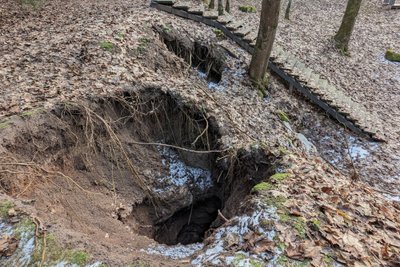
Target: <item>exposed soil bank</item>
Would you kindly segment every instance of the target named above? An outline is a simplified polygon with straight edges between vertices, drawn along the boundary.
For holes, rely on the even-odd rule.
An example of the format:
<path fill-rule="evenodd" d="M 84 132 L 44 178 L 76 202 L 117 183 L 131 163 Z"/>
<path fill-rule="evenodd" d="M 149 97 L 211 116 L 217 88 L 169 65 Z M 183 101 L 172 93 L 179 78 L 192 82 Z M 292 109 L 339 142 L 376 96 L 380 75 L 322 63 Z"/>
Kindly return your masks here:
<path fill-rule="evenodd" d="M 60 240 L 70 243 L 75 239 L 70 236 L 94 233 L 100 241 L 110 239 L 109 231 L 125 228 L 129 235 L 120 233 L 111 239 L 113 243 L 127 242 L 133 237 L 143 240 L 128 248 L 134 249 L 149 243 L 148 237 L 164 244 L 187 244 L 200 242 L 213 232 L 213 228 L 220 226 L 223 221 L 218 215 L 218 209 L 227 217 L 234 216 L 240 203 L 249 193 L 253 186 L 273 172 L 272 158 L 262 150 L 244 151 L 219 150 L 220 133 L 215 118 L 207 116 L 204 110 L 192 104 L 183 102 L 178 96 L 164 93 L 156 89 L 146 89 L 141 91 L 126 92 L 121 96 L 81 103 L 67 103 L 58 105 L 51 112 L 36 110 L 19 116 L 15 116 L 4 122 L 4 127 L 1 131 L 1 162 L 0 171 L 1 185 L 7 194 L 18 199 L 34 199 L 34 207 L 49 226 L 50 231 L 54 230 Z M 90 247 L 91 253 L 98 253 L 95 247 Z"/>
<path fill-rule="evenodd" d="M 183 36 L 177 31 L 171 28 L 157 26 L 153 26 L 154 30 L 158 33 L 162 41 L 166 44 L 167 48 L 178 56 L 182 58 L 189 64 L 200 72 L 205 74 L 207 81 L 212 83 L 217 84 L 221 81 L 222 73 L 226 67 L 225 60 L 225 52 L 220 46 L 214 46 L 197 41 L 193 41 L 188 38 L 188 36 Z"/>

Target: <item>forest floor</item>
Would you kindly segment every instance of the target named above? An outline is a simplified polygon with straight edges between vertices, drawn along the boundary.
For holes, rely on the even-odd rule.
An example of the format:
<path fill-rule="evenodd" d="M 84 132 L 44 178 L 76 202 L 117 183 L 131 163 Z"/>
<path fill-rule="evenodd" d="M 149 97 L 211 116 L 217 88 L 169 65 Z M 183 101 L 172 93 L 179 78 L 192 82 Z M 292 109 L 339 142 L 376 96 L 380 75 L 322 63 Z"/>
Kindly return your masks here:
<path fill-rule="evenodd" d="M 322 0 L 314 1 L 299 2 L 293 1 L 289 20 L 282 19 L 287 3 L 283 3 L 281 13 L 282 18 L 278 27 L 276 42 L 298 57 L 310 67 L 339 88 L 343 90 L 354 100 L 361 103 L 371 111 L 377 114 L 383 127 L 387 142 L 378 146 L 364 142 L 363 147 L 368 153 L 368 157 L 364 156 L 356 163 L 363 178 L 384 191 L 388 190 L 395 196 L 399 196 L 400 160 L 398 153 L 400 134 L 398 126 L 400 116 L 400 63 L 392 62 L 385 59 L 384 55 L 387 49 L 400 50 L 400 36 L 399 32 L 400 22 L 397 18 L 399 14 L 398 10 L 388 10 L 375 1 L 363 1 L 349 46 L 350 56 L 344 56 L 335 49 L 332 38 L 339 27 L 346 5 L 346 1 L 338 1 L 334 2 Z M 326 133 L 324 129 L 317 124 L 311 125 L 304 125 L 300 120 L 298 124 L 299 129 L 305 128 L 303 132 L 318 146 L 320 152 L 331 162 L 336 162 L 340 159 L 331 153 L 338 142 L 345 143 L 342 133 Z M 233 2 L 232 14 L 239 16 L 248 24 L 257 24 L 261 3 L 260 1 Z M 256 7 L 257 13 L 244 13 L 238 10 L 240 5 L 248 5 Z M 332 138 L 336 143 L 331 145 Z"/>
<path fill-rule="evenodd" d="M 297 264 L 368 266 L 375 265 L 398 266 L 400 243 L 399 198 L 400 194 L 399 119 L 400 65 L 384 61 L 383 54 L 389 48 L 400 50 L 398 11 L 385 10 L 373 0 L 364 2 L 350 47 L 351 57 L 343 56 L 334 49 L 330 39 L 340 22 L 346 2 L 318 1 L 294 2 L 290 21 L 281 20 L 276 41 L 378 115 L 385 128 L 387 143 L 371 143 L 348 132 L 299 96 L 292 94 L 276 77 L 271 77 L 268 96 L 261 100 L 245 75 L 250 56 L 230 41 L 216 36 L 211 28 L 151 9 L 147 1 L 26 1 L 20 2 L 0 0 L 0 141 L 1 212 L 4 218 L 0 226 L 1 233 L 11 233 L 7 225 L 19 224 L 24 216 L 32 218 L 38 231 L 32 261 L 54 264 L 61 261 L 79 265 L 103 263 L 110 266 L 155 266 L 220 265 L 253 266 Z M 157 147 L 138 144 L 176 138 L 176 129 L 185 129 L 171 145 L 182 146 L 202 140 L 203 149 L 218 149 L 218 166 L 203 164 L 203 159 L 182 160 L 198 168 L 209 169 L 217 183 L 218 196 L 224 203 L 218 218 L 204 243 L 167 248 L 156 243 L 155 218 L 168 218 L 181 209 L 194 204 L 193 199 L 200 196 L 190 183 L 180 188 L 173 182 L 158 177 L 171 177 L 173 162 L 192 174 L 200 171 L 175 162 L 174 157 Z M 235 56 L 227 55 L 219 84 L 207 82 L 204 76 L 167 48 L 153 28 L 159 25 L 167 34 L 187 40 L 224 44 Z M 258 13 L 243 13 L 237 10 L 241 4 L 260 6 L 250 1 L 232 3 L 232 12 L 250 23 L 257 23 Z M 57 239 L 58 246 L 68 248 L 69 255 L 50 249 L 43 251 L 46 245 L 37 240 L 52 242 L 44 233 Z M 4 246 L 12 247 L 12 239 L 2 236 L 0 266 L 12 258 Z M 149 192 L 157 195 L 165 205 L 153 208 Z M 135 104 L 133 109 L 121 110 L 129 99 Z M 197 132 L 191 128 L 193 123 L 209 130 Z M 159 191 L 164 183 L 168 184 L 174 191 Z M 170 131 L 172 136 L 159 134 Z"/>

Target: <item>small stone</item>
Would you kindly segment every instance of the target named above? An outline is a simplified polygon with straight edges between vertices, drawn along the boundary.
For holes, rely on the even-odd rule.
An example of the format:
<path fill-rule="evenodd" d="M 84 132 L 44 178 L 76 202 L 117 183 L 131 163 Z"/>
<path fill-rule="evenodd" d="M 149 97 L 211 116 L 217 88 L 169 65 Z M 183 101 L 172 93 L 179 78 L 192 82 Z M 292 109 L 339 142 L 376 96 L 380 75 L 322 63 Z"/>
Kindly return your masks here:
<path fill-rule="evenodd" d="M 17 213 L 14 208 L 12 208 L 8 210 L 8 216 L 13 217 L 17 215 Z"/>

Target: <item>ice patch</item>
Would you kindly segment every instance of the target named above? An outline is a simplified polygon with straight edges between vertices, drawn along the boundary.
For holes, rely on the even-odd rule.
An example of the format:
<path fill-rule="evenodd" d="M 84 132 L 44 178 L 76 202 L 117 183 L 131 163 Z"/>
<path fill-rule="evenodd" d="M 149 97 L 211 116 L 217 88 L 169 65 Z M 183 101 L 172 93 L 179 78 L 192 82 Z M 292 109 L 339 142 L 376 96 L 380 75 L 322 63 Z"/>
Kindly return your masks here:
<path fill-rule="evenodd" d="M 169 168 L 169 175 L 161 178 L 160 181 L 164 184 L 163 188 L 158 188 L 154 191 L 159 192 L 163 192 L 166 190 L 172 189 L 183 186 L 194 187 L 198 190 L 205 191 L 213 186 L 213 182 L 211 172 L 207 170 L 201 168 L 193 167 L 187 165 L 181 160 L 179 156 L 175 151 L 170 148 L 166 147 L 159 147 L 158 150 L 163 158 L 161 163 Z"/>
<path fill-rule="evenodd" d="M 146 250 L 142 249 L 141 251 L 151 254 L 161 255 L 174 259 L 182 259 L 191 256 L 195 253 L 203 248 L 205 246 L 201 243 L 192 243 L 194 244 L 186 245 L 177 245 L 173 246 L 159 245 L 154 246 L 147 249 Z"/>

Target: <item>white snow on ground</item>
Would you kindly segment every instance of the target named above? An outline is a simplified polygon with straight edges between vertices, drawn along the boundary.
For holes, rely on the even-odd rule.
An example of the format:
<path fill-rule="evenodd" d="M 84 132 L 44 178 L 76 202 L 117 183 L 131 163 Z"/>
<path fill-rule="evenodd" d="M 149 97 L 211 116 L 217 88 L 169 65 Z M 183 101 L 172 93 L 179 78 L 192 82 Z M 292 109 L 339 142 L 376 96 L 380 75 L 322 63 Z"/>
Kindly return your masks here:
<path fill-rule="evenodd" d="M 265 253 L 253 254 L 241 251 L 235 253 L 234 256 L 228 250 L 225 239 L 234 236 L 236 237 L 239 245 L 245 243 L 244 236 L 252 231 L 261 235 L 270 240 L 274 238 L 276 234 L 274 230 L 266 230 L 262 225 L 262 221 L 267 220 L 278 220 L 278 216 L 274 207 L 265 207 L 265 205 L 257 204 L 257 209 L 252 213 L 246 216 L 246 214 L 232 218 L 230 225 L 218 228 L 213 236 L 215 240 L 191 262 L 192 265 L 197 266 L 213 265 L 222 266 L 226 266 L 233 263 L 237 266 L 252 266 L 251 264 L 264 262 L 269 259 L 274 260 L 282 252 L 278 248 L 275 252 L 275 255 Z M 174 246 L 158 245 L 152 246 L 146 249 L 140 250 L 149 254 L 155 254 L 165 256 L 174 259 L 182 259 L 193 255 L 204 248 L 203 243 L 196 243 L 184 246 L 179 244 Z"/>
<path fill-rule="evenodd" d="M 195 253 L 200 250 L 204 247 L 204 244 L 200 243 L 193 243 L 195 244 L 183 245 L 180 244 L 172 246 L 162 245 L 157 245 L 147 248 L 146 250 L 142 249 L 141 251 L 145 252 L 149 254 L 154 254 L 161 255 L 172 258 L 173 259 L 182 259 L 191 256 Z"/>
<path fill-rule="evenodd" d="M 34 229 L 25 229 L 19 233 L 19 241 L 17 250 L 9 257 L 1 262 L 5 266 L 27 266 L 31 260 L 31 257 L 35 247 Z M 0 221 L 0 236 L 13 236 L 16 234 L 16 230 L 14 226 L 3 221 Z"/>
<path fill-rule="evenodd" d="M 207 81 L 208 88 L 214 90 L 220 91 L 224 91 L 226 89 L 223 86 L 218 83 L 213 82 L 211 81 Z M 207 73 L 204 72 L 198 69 L 196 70 L 199 76 L 200 77 L 206 80 L 207 80 Z"/>
<path fill-rule="evenodd" d="M 389 200 L 396 201 L 400 202 L 400 195 L 394 195 L 384 194 L 385 197 Z"/>
<path fill-rule="evenodd" d="M 236 266 L 249 266 L 250 263 L 263 262 L 267 259 L 270 259 L 266 253 L 261 253 L 254 255 L 240 251 L 236 253 L 237 255 L 233 256 L 230 254 L 225 257 L 223 253 L 228 253 L 225 239 L 233 236 L 238 239 L 238 245 L 245 243 L 244 236 L 251 231 L 258 233 L 266 237 L 267 239 L 272 240 L 276 234 L 274 230 L 266 230 L 261 223 L 264 220 L 278 220 L 278 216 L 274 207 L 263 207 L 259 204 L 255 211 L 249 215 L 236 216 L 230 220 L 234 223 L 231 225 L 222 227 L 218 229 L 214 235 L 214 242 L 208 245 L 206 250 L 200 255 L 195 258 L 192 262 L 193 265 L 198 266 L 210 265 L 224 266 L 232 264 L 234 262 Z"/>
<path fill-rule="evenodd" d="M 349 149 L 349 153 L 353 160 L 358 159 L 363 159 L 370 155 L 370 151 L 376 150 L 378 148 L 378 144 L 372 142 L 368 143 L 368 147 L 365 147 L 365 144 L 358 141 L 357 138 L 353 137 L 354 136 L 350 136 L 348 137 Z"/>
<path fill-rule="evenodd" d="M 162 192 L 183 186 L 193 187 L 198 190 L 205 191 L 213 186 L 213 182 L 210 171 L 201 168 L 193 167 L 186 165 L 180 158 L 177 152 L 170 148 L 166 147 L 158 147 L 159 151 L 162 157 L 162 165 L 169 167 L 169 175 L 165 176 L 160 179 L 161 183 L 164 185 L 163 188 L 157 188 L 155 192 Z"/>

